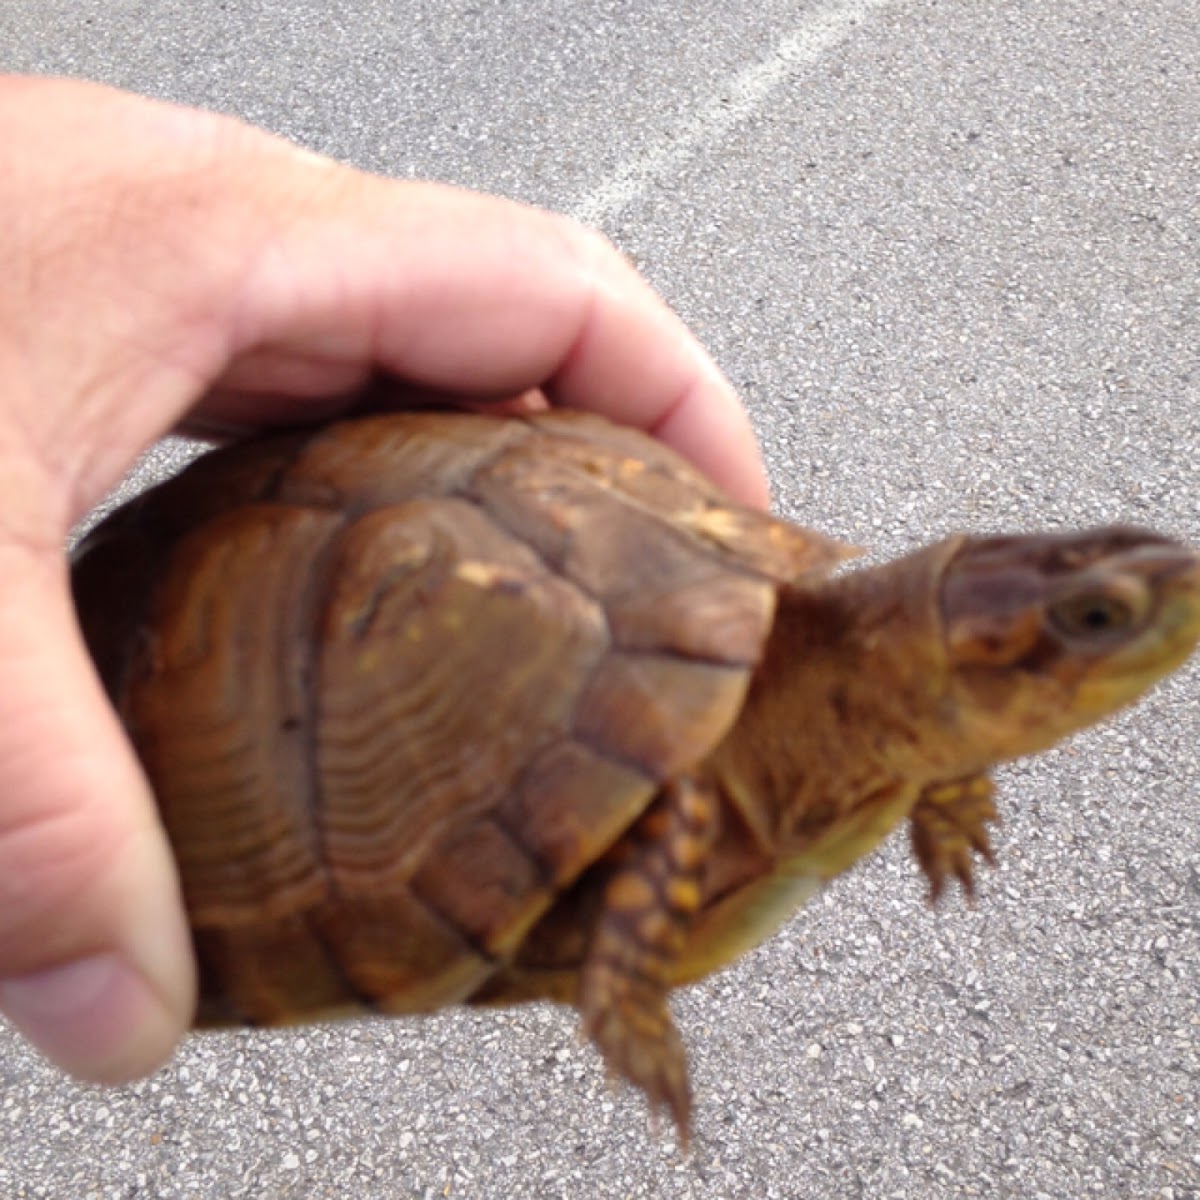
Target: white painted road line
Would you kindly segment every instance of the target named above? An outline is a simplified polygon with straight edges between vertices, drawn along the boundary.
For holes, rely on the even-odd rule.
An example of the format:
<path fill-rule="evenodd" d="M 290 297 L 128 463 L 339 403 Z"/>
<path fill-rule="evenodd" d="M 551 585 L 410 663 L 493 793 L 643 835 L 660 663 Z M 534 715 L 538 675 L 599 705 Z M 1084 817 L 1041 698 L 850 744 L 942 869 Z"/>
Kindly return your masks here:
<path fill-rule="evenodd" d="M 586 224 L 602 227 L 658 183 L 672 175 L 703 149 L 711 147 L 755 113 L 783 82 L 846 40 L 875 15 L 893 4 L 896 0 L 837 0 L 816 7 L 799 26 L 781 39 L 768 56 L 725 81 L 690 121 L 656 140 L 641 153 L 622 164 L 605 181 L 567 208 L 571 215 Z"/>

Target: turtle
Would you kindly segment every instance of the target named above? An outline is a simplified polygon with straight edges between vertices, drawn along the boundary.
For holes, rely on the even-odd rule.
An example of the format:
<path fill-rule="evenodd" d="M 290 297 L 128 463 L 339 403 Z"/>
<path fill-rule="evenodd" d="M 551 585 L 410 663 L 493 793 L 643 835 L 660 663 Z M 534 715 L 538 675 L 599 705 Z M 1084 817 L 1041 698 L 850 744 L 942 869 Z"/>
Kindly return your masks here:
<path fill-rule="evenodd" d="M 376 413 L 262 435 L 215 450 L 105 518 L 77 547 L 71 573 L 81 628 L 105 687 L 149 778 L 177 861 L 200 972 L 196 1028 L 287 1024 L 366 1012 L 393 1014 L 547 1000 L 573 1005 L 611 1073 L 632 1083 L 688 1137 L 691 1100 L 684 1047 L 669 1010 L 671 990 L 706 976 L 767 938 L 821 886 L 863 857 L 904 821 L 934 899 L 953 878 L 972 894 L 974 858 L 992 859 L 993 765 L 1040 751 L 1130 702 L 1188 657 L 1200 637 L 1200 558 L 1172 539 L 1136 526 L 1001 536 L 952 535 L 888 563 L 849 568 L 852 548 L 822 533 L 736 504 L 673 452 L 643 434 L 576 411 L 507 414 L 419 411 Z"/>

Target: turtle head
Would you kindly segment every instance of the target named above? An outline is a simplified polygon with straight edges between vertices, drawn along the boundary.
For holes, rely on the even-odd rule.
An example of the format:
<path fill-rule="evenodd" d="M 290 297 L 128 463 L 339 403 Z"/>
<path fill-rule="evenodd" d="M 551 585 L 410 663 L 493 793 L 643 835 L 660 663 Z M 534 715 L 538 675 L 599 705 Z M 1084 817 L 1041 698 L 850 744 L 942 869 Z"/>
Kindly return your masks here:
<path fill-rule="evenodd" d="M 956 721 L 980 751 L 1000 759 L 1036 751 L 1126 705 L 1187 658 L 1200 640 L 1200 555 L 1147 529 L 1112 527 L 1076 534 L 961 539 L 946 565 L 940 585 L 941 616 L 950 671 L 950 695 Z"/>

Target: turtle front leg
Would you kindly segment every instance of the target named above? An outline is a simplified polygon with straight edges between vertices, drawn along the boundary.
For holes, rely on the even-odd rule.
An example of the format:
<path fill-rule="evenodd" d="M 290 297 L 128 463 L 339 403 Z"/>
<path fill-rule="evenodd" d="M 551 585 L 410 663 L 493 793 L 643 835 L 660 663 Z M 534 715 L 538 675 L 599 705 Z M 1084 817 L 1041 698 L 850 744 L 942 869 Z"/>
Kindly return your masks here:
<path fill-rule="evenodd" d="M 669 1109 L 685 1148 L 689 1136 L 690 1098 L 685 1052 L 667 1004 L 669 967 L 683 949 L 688 927 L 701 902 L 702 869 L 715 835 L 717 808 L 715 799 L 688 780 L 673 781 L 633 830 L 630 844 L 604 889 L 600 912 L 581 977 L 579 1000 L 584 1029 L 601 1052 L 611 1073 L 625 1078 L 645 1092 L 652 1106 Z"/>
<path fill-rule="evenodd" d="M 921 794 L 911 814 L 911 835 L 914 852 L 922 869 L 930 883 L 930 901 L 936 902 L 944 888 L 946 877 L 952 873 L 958 878 L 969 899 L 974 897 L 972 852 L 978 853 L 992 866 L 995 862 L 988 835 L 987 824 L 997 819 L 993 783 L 986 775 L 979 775 L 929 786 Z"/>

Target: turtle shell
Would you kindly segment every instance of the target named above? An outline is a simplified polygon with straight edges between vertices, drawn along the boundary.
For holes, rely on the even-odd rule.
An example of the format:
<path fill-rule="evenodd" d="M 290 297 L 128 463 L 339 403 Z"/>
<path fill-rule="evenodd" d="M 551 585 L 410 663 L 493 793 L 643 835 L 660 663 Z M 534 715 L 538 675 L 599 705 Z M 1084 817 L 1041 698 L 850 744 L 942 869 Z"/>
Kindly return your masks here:
<path fill-rule="evenodd" d="M 777 588 L 830 568 L 839 550 L 819 535 L 736 506 L 681 459 L 647 437 L 580 414 L 556 412 L 517 419 L 430 412 L 373 416 L 259 438 L 211 453 L 102 522 L 79 547 L 72 577 L 84 635 L 153 786 L 178 863 L 202 972 L 200 1022 L 280 1023 L 357 1007 L 410 1012 L 468 999 L 517 951 L 530 928 L 571 884 L 619 840 L 664 783 L 704 759 L 734 722 L 772 622 Z"/>

